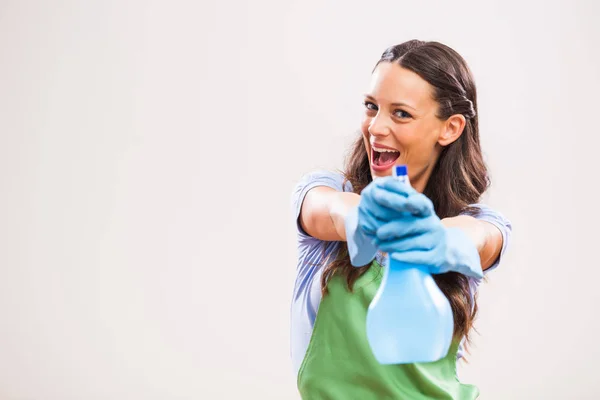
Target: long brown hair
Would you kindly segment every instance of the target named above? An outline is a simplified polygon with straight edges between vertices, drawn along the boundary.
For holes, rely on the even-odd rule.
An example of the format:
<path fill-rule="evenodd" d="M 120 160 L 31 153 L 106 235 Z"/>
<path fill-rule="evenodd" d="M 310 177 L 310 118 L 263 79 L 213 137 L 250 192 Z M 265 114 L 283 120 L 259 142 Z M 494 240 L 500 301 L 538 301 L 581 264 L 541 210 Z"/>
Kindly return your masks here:
<path fill-rule="evenodd" d="M 468 205 L 478 202 L 481 196 L 489 186 L 489 179 L 486 166 L 482 156 L 478 128 L 476 89 L 472 75 L 465 61 L 458 53 L 447 46 L 437 42 L 426 42 L 413 40 L 389 48 L 384 52 L 376 66 L 383 62 L 393 62 L 416 73 L 433 87 L 434 98 L 438 104 L 437 118 L 444 120 L 455 114 L 465 115 L 466 123 L 463 133 L 456 141 L 443 148 L 438 160 L 423 192 L 433 203 L 437 215 L 441 218 L 456 216 L 461 213 L 476 215 L 478 210 Z M 471 300 L 468 278 L 461 274 L 451 272 L 434 276 L 435 281 L 450 302 L 454 318 L 454 336 L 459 338 L 468 334 L 472 326 L 477 310 L 476 300 Z M 350 182 L 355 193 L 360 193 L 372 180 L 367 152 L 361 135 L 353 144 L 345 164 L 344 175 L 346 180 Z M 352 266 L 348 256 L 346 243 L 342 242 L 336 258 L 325 266 L 322 276 L 321 284 L 323 295 L 327 295 L 327 283 L 332 276 L 337 275 L 344 277 L 350 291 L 358 278 L 365 273 L 369 266 L 357 268 Z"/>

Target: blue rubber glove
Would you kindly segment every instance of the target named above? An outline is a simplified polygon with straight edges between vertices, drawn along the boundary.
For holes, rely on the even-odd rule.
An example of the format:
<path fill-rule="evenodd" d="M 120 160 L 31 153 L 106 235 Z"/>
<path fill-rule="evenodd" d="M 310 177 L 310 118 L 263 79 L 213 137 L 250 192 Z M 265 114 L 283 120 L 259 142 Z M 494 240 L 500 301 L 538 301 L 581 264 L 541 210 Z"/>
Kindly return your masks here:
<path fill-rule="evenodd" d="M 374 241 L 375 246 L 379 249 L 389 253 L 391 258 L 403 262 L 427 266 L 431 274 L 438 274 L 453 271 L 479 279 L 483 278 L 479 254 L 474 243 L 461 228 L 446 228 L 434 211 L 433 203 L 424 195 L 406 188 L 406 184 L 397 181 L 389 180 L 382 183 L 381 187 L 382 191 L 377 191 L 374 200 L 379 206 L 394 210 L 405 211 L 409 209 L 413 210 L 412 214 L 405 213 L 398 218 L 378 227 Z"/>
<path fill-rule="evenodd" d="M 427 203 L 419 204 L 414 201 L 410 202 L 406 201 L 410 193 L 417 193 L 411 186 L 405 185 L 400 199 L 395 202 L 393 208 L 382 205 L 377 201 L 378 198 L 390 195 L 390 191 L 384 188 L 385 182 L 395 179 L 394 177 L 384 177 L 370 183 L 361 193 L 361 199 L 359 205 L 350 210 L 345 219 L 345 229 L 349 255 L 351 263 L 355 267 L 366 265 L 373 260 L 378 250 L 373 241 L 376 237 L 377 230 L 385 224 L 395 220 L 410 212 L 419 214 L 431 212 Z"/>
<path fill-rule="evenodd" d="M 344 220 L 348 252 L 351 263 L 354 267 L 360 267 L 369 264 L 374 258 L 378 250 L 373 243 L 374 235 L 367 235 L 359 226 L 359 206 L 351 209 Z"/>

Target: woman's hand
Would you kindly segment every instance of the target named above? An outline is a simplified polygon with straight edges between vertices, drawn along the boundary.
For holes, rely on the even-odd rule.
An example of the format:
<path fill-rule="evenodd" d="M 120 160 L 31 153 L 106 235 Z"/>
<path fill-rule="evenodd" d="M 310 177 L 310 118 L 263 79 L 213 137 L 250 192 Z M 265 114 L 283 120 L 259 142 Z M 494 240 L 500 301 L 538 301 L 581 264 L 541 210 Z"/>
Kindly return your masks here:
<path fill-rule="evenodd" d="M 373 242 L 376 237 L 377 229 L 385 224 L 398 218 L 402 215 L 402 199 L 397 199 L 393 208 L 385 207 L 378 203 L 377 198 L 388 195 L 387 191 L 381 187 L 381 181 L 389 178 L 382 178 L 372 182 L 362 191 L 358 205 L 350 209 L 344 217 L 344 231 L 350 259 L 352 265 L 357 267 L 366 265 L 372 261 L 378 251 Z M 415 192 L 410 186 L 406 185 L 404 189 L 408 192 Z M 398 193 L 394 196 L 398 197 Z"/>
<path fill-rule="evenodd" d="M 433 213 L 433 206 L 430 200 L 424 196 L 417 196 L 419 193 L 408 184 L 402 182 L 393 177 L 384 177 L 370 183 L 361 193 L 361 198 L 358 207 L 358 223 L 363 232 L 374 239 L 379 228 L 388 223 L 413 214 L 416 215 L 426 216 Z"/>
<path fill-rule="evenodd" d="M 478 251 L 475 244 L 461 228 L 446 228 L 435 212 L 432 202 L 424 195 L 417 192 L 408 185 L 393 178 L 380 178 L 368 192 L 364 204 L 362 197 L 359 206 L 360 226 L 364 231 L 374 235 L 374 244 L 380 250 L 389 253 L 391 258 L 399 261 L 428 267 L 431 273 L 437 274 L 453 271 L 476 278 L 482 278 L 483 274 Z"/>

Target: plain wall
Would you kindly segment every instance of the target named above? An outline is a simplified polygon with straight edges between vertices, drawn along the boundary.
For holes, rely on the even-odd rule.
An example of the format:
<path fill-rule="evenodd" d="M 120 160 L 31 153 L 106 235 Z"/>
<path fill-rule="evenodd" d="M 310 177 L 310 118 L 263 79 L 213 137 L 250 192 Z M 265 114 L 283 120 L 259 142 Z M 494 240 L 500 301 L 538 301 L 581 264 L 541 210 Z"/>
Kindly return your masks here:
<path fill-rule="evenodd" d="M 295 228 L 290 209 L 291 189 L 303 173 L 318 168 L 340 168 L 347 147 L 356 135 L 372 67 L 387 46 L 415 38 L 445 42 L 466 57 L 478 84 L 481 139 L 494 184 L 484 200 L 510 218 L 514 227 L 513 241 L 500 269 L 492 273 L 480 293 L 480 312 L 469 364 L 460 364 L 461 379 L 479 385 L 483 399 L 590 399 L 600 396 L 596 365 L 600 355 L 598 228 L 597 197 L 598 105 L 600 57 L 599 3 L 593 1 L 343 2 L 330 0 L 181 2 L 135 1 L 4 1 L 0 5 L 0 400 L 142 399 L 294 399 L 298 397 L 289 356 L 289 309 L 296 265 Z"/>

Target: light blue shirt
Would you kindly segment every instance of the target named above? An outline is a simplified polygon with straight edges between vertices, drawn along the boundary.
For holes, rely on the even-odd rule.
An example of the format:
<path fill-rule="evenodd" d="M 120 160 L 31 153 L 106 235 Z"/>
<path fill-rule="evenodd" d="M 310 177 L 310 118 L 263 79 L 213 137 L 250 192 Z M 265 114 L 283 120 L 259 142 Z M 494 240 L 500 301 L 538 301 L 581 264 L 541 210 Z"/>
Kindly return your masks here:
<path fill-rule="evenodd" d="M 324 265 L 335 256 L 340 243 L 333 241 L 328 242 L 317 239 L 304 232 L 298 220 L 302 203 L 307 192 L 316 186 L 326 186 L 339 191 L 352 192 L 352 187 L 348 181 L 343 187 L 343 177 L 340 173 L 327 171 L 317 171 L 304 175 L 296 186 L 291 199 L 297 227 L 297 237 L 298 259 L 295 284 L 291 307 L 291 356 L 294 369 L 297 373 L 305 355 L 311 336 L 317 312 L 321 299 L 321 276 Z M 499 213 L 482 204 L 475 204 L 481 211 L 476 218 L 492 223 L 501 231 L 503 238 L 503 245 L 500 255 L 493 265 L 484 272 L 487 274 L 498 266 L 508 244 L 512 228 L 510 222 Z M 473 278 L 469 278 L 472 299 L 481 281 Z M 458 358 L 462 356 L 462 342 L 459 349 Z M 377 255 L 378 261 L 383 262 L 383 257 Z"/>

